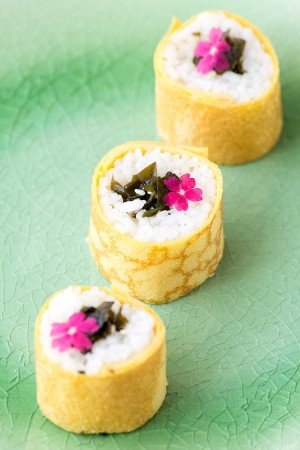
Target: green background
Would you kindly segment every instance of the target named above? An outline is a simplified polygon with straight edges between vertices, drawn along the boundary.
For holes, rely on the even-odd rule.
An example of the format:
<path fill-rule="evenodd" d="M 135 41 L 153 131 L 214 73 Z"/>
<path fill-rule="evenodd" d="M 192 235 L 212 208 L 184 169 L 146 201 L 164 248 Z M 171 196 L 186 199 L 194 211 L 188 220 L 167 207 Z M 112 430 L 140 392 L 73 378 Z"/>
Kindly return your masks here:
<path fill-rule="evenodd" d="M 299 175 L 300 153 L 299 115 L 300 116 L 299 0 L 224 1 L 160 0 L 57 0 L 45 1 L 1 0 L 0 5 L 0 240 L 1 247 L 0 360 L 0 449 L 139 449 L 300 449 L 300 346 L 299 270 L 300 248 L 299 224 L 300 195 Z M 72 284 L 101 284 L 105 281 L 98 272 L 86 243 L 90 206 L 90 182 L 93 169 L 104 153 L 122 141 L 158 138 L 155 126 L 154 100 L 153 49 L 168 26 L 173 14 L 184 20 L 201 9 L 224 8 L 245 16 L 261 28 L 272 40 L 280 60 L 285 123 L 282 139 L 276 149 L 264 159 L 248 165 L 222 168 L 225 185 L 224 201 L 225 253 L 216 276 L 187 296 L 171 304 L 155 307 L 167 326 L 168 370 L 169 389 L 165 403 L 154 419 L 141 429 L 128 435 L 102 436 L 76 436 L 59 429 L 44 418 L 37 407 L 35 392 L 33 333 L 35 317 L 44 300 L 54 291 Z"/>

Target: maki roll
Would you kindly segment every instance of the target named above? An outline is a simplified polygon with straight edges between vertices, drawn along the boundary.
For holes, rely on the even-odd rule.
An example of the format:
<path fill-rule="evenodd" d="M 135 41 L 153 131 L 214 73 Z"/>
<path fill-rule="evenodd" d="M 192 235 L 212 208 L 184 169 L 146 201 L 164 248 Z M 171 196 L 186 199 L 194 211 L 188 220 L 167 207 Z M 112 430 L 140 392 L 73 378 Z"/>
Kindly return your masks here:
<path fill-rule="evenodd" d="M 237 164 L 260 158 L 272 149 L 278 140 L 282 126 L 282 115 L 278 59 L 270 41 L 253 25 L 239 16 L 223 11 L 206 11 L 182 24 L 174 18 L 170 29 L 160 42 L 155 52 L 154 61 L 156 80 L 156 95 L 157 125 L 162 138 L 169 143 L 208 147 L 209 159 L 219 164 Z"/>
<path fill-rule="evenodd" d="M 152 303 L 165 303 L 176 299 L 198 286 L 215 273 L 223 251 L 222 202 L 222 176 L 217 166 L 206 158 L 206 150 L 197 148 L 179 147 L 151 142 L 131 142 L 119 146 L 110 152 L 101 160 L 94 173 L 92 184 L 92 205 L 89 235 L 89 243 L 96 263 L 102 273 L 111 283 L 114 290 L 124 292 L 137 299 Z"/>
<path fill-rule="evenodd" d="M 165 330 L 160 318 L 148 307 L 120 293 L 114 293 L 105 288 L 72 286 L 55 294 L 45 303 L 37 317 L 35 328 L 35 347 L 37 394 L 38 403 L 44 415 L 58 426 L 74 433 L 115 433 L 131 431 L 141 426 L 157 412 L 165 398 L 166 390 L 166 363 Z"/>

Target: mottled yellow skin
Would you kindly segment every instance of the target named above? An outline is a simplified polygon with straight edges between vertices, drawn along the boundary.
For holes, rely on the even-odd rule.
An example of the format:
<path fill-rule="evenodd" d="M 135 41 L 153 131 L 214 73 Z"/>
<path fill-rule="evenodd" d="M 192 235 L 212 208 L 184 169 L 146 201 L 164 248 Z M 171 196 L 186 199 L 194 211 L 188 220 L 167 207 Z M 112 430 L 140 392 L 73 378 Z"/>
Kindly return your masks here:
<path fill-rule="evenodd" d="M 239 164 L 260 158 L 272 149 L 278 140 L 282 127 L 282 112 L 278 60 L 275 52 L 269 40 L 253 25 L 244 19 L 236 15 L 223 11 L 222 12 L 239 22 L 242 26 L 250 28 L 262 44 L 266 52 L 271 56 L 274 66 L 274 75 L 270 86 L 262 97 L 243 103 L 235 103 L 231 97 L 220 94 L 211 93 L 188 87 L 172 79 L 166 74 L 163 64 L 163 54 L 171 36 L 174 32 L 187 26 L 195 17 L 182 25 L 178 19 L 173 19 L 171 28 L 157 46 L 154 57 L 154 64 L 156 79 L 156 102 L 157 124 L 160 133 L 165 142 L 208 147 L 209 159 L 220 164 Z"/>
<path fill-rule="evenodd" d="M 57 364 L 48 359 L 41 346 L 39 329 L 42 314 L 48 308 L 50 299 L 44 305 L 37 318 L 35 328 L 35 351 L 37 394 L 38 403 L 44 415 L 50 420 L 63 429 L 76 433 L 112 433 L 129 432 L 141 426 L 155 415 L 163 402 L 166 392 L 166 356 L 165 329 L 163 324 L 155 312 L 147 306 L 120 293 L 113 293 L 110 289 L 102 288 L 102 290 L 113 296 L 121 303 L 125 303 L 148 312 L 154 319 L 154 337 L 151 343 L 140 353 L 124 362 L 107 365 L 94 375 L 78 374 L 67 371 Z M 91 287 L 82 287 L 83 291 Z"/>
<path fill-rule="evenodd" d="M 183 146 L 179 147 L 153 142 L 131 142 L 120 146 L 109 152 L 101 161 L 95 171 L 92 182 L 92 206 L 89 239 L 90 246 L 96 263 L 102 273 L 112 283 L 112 289 L 125 292 L 133 297 L 146 302 L 159 304 L 172 301 L 186 294 L 194 288 L 198 286 L 215 273 L 223 252 L 222 199 L 223 186 L 221 173 L 217 166 L 205 158 L 206 150 L 202 149 Z M 113 165 L 115 161 L 123 156 L 129 151 L 139 147 L 144 153 L 158 146 L 164 151 L 175 153 L 186 152 L 189 156 L 204 159 L 213 172 L 217 183 L 217 193 L 215 205 L 208 219 L 202 228 L 180 239 L 163 243 L 140 242 L 127 235 L 120 233 L 106 220 L 100 207 L 98 191 L 99 180 Z"/>

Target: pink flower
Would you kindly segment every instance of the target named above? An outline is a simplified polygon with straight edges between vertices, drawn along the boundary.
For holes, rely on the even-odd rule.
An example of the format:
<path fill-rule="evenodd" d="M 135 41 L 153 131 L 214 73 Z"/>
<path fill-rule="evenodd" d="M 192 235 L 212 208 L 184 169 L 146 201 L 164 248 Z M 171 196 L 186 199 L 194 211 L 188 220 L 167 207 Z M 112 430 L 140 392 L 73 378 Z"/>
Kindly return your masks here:
<path fill-rule="evenodd" d="M 96 319 L 92 318 L 86 319 L 84 312 L 77 312 L 70 316 L 67 322 L 61 323 L 52 323 L 52 329 L 51 334 L 54 338 L 52 341 L 52 347 L 57 347 L 60 352 L 65 351 L 70 348 L 73 347 L 81 351 L 86 350 L 90 350 L 92 346 L 92 342 L 86 334 L 87 333 L 92 333 L 96 332 L 99 328 Z"/>
<path fill-rule="evenodd" d="M 179 181 L 175 176 L 172 176 L 166 180 L 164 180 L 164 183 L 171 192 L 165 195 L 164 202 L 169 206 L 174 206 L 179 211 L 184 210 L 185 212 L 188 208 L 188 200 L 195 202 L 202 200 L 202 190 L 198 188 L 195 188 L 196 183 L 195 179 L 190 177 L 188 173 L 181 176 Z"/>
<path fill-rule="evenodd" d="M 220 28 L 212 28 L 209 37 L 210 41 L 203 41 L 199 42 L 195 50 L 194 55 L 201 58 L 197 65 L 197 70 L 203 74 L 206 74 L 213 70 L 217 72 L 221 73 L 228 69 L 230 65 L 225 55 L 225 53 L 229 51 L 231 47 L 226 41 L 225 39 L 221 39 L 223 33 Z"/>

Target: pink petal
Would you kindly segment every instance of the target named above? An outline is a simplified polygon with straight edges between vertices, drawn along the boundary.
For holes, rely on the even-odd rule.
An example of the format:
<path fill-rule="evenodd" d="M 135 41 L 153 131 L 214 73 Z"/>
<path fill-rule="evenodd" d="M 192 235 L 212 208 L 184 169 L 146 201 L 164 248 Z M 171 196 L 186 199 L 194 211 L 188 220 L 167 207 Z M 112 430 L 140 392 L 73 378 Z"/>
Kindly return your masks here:
<path fill-rule="evenodd" d="M 229 67 L 229 63 L 225 55 L 221 53 L 218 56 L 215 66 L 216 71 L 218 72 L 222 72 L 228 69 Z"/>
<path fill-rule="evenodd" d="M 52 329 L 50 335 L 53 336 L 64 334 L 68 332 L 69 327 L 68 323 L 52 323 Z"/>
<path fill-rule="evenodd" d="M 98 324 L 95 318 L 89 318 L 77 326 L 77 329 L 79 332 L 92 333 L 96 332 L 99 328 Z"/>
<path fill-rule="evenodd" d="M 180 189 L 180 182 L 176 177 L 172 176 L 165 180 L 164 179 L 164 183 L 167 188 L 171 191 L 178 192 Z"/>
<path fill-rule="evenodd" d="M 223 52 L 227 52 L 229 51 L 231 47 L 230 46 L 226 41 L 224 38 L 223 40 L 219 41 L 218 45 L 217 43 L 217 48 L 219 51 L 220 52 L 225 53 Z"/>
<path fill-rule="evenodd" d="M 52 340 L 52 347 L 55 348 L 59 348 L 57 349 L 61 352 L 65 351 L 71 347 L 72 345 L 72 336 L 67 334 L 65 335 L 60 337 Z"/>
<path fill-rule="evenodd" d="M 203 74 L 206 74 L 213 70 L 215 62 L 215 56 L 210 54 L 207 54 L 200 60 L 197 66 L 197 71 Z"/>
<path fill-rule="evenodd" d="M 176 192 L 170 192 L 164 196 L 163 200 L 167 205 L 168 206 L 173 206 L 177 202 L 178 198 L 180 195 Z"/>
<path fill-rule="evenodd" d="M 196 189 L 192 189 L 185 192 L 185 198 L 191 201 L 195 201 L 194 202 L 202 200 L 202 190 L 198 188 L 194 188 Z"/>
<path fill-rule="evenodd" d="M 184 210 L 185 212 L 188 208 L 188 203 L 185 197 L 181 195 L 179 195 L 179 197 L 176 202 L 175 206 L 178 211 Z"/>
<path fill-rule="evenodd" d="M 211 48 L 211 44 L 210 43 L 206 41 L 201 41 L 203 42 L 199 42 L 194 52 L 194 55 L 198 57 L 202 57 L 209 52 Z"/>
<path fill-rule="evenodd" d="M 187 190 L 194 188 L 196 184 L 196 182 L 194 178 L 191 178 L 190 173 L 189 175 L 188 173 L 183 175 L 180 177 L 181 185 L 180 183 L 180 188 L 186 191 Z"/>
<path fill-rule="evenodd" d="M 83 322 L 86 316 L 85 315 L 82 311 L 80 311 L 71 315 L 68 321 L 69 327 L 76 327 L 76 329 L 78 325 Z"/>
<path fill-rule="evenodd" d="M 90 339 L 83 333 L 77 332 L 72 336 L 73 338 L 73 347 L 81 351 L 91 349 L 92 345 L 92 343 Z"/>
<path fill-rule="evenodd" d="M 210 42 L 214 45 L 216 45 L 220 39 L 223 33 L 223 31 L 219 28 L 212 28 L 209 35 Z"/>

